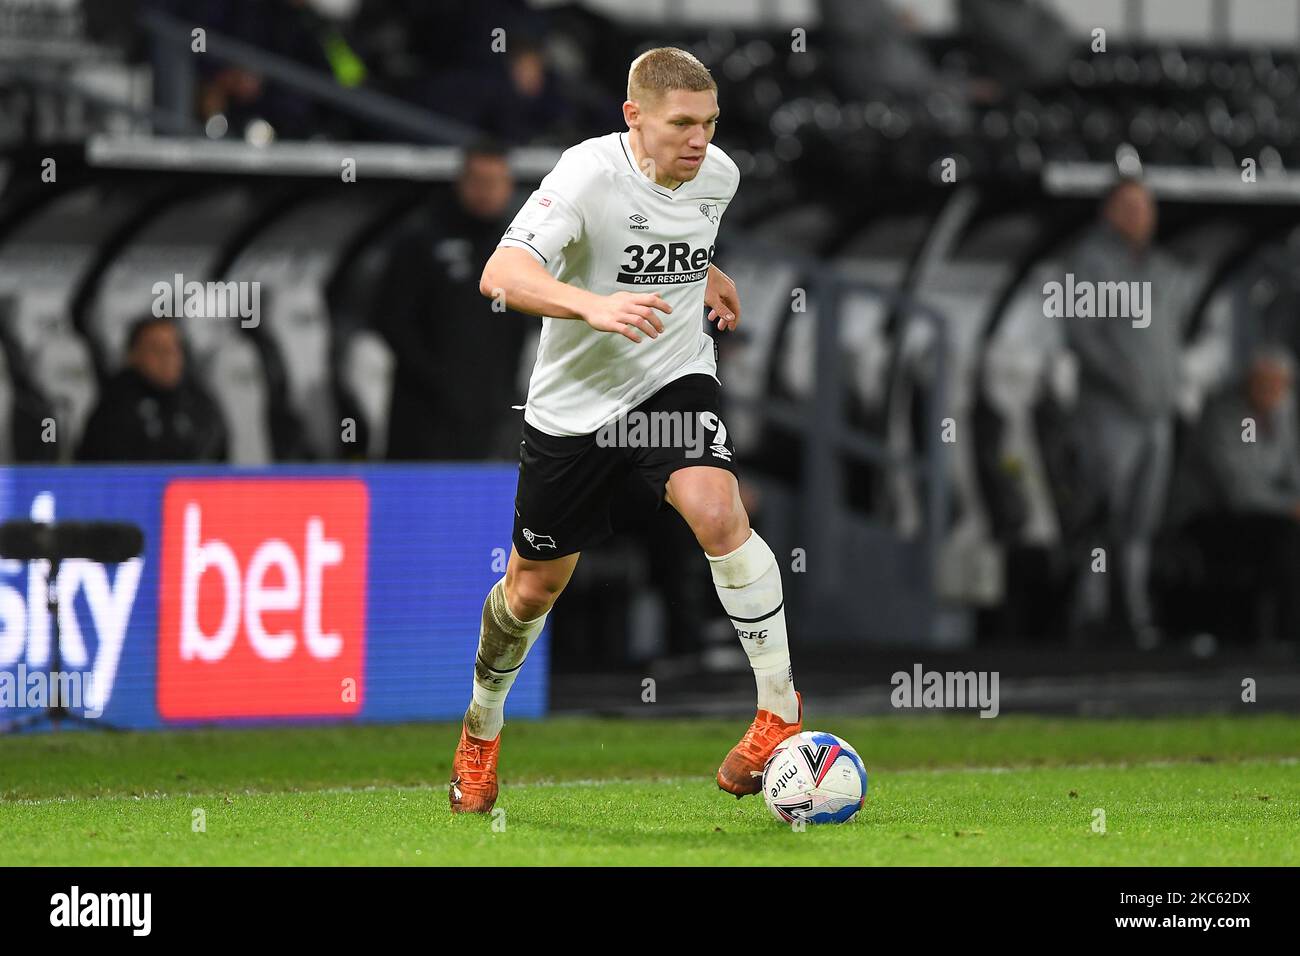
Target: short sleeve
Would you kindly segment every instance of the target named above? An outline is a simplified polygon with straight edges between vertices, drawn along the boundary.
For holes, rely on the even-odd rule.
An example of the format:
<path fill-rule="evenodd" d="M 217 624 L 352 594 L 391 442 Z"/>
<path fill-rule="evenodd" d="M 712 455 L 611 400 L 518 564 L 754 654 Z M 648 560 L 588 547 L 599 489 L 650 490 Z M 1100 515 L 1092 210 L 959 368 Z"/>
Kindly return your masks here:
<path fill-rule="evenodd" d="M 598 173 L 584 157 L 570 149 L 563 154 L 557 164 L 530 196 L 503 235 L 498 245 L 525 248 L 544 264 L 556 257 L 565 247 L 582 235 L 584 228 L 584 209 L 588 207 L 590 194 L 598 187 Z"/>

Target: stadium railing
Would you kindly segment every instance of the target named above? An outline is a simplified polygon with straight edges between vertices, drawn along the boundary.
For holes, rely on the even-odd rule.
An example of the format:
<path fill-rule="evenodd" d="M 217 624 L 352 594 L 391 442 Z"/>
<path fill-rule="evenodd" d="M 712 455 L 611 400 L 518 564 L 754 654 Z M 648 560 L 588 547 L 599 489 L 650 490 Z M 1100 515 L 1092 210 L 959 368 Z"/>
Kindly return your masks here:
<path fill-rule="evenodd" d="M 206 56 L 252 70 L 367 124 L 374 125 L 421 142 L 441 144 L 466 144 L 478 136 L 474 128 L 373 91 L 342 87 L 323 74 L 252 45 L 205 28 Z M 190 116 L 197 87 L 197 68 L 191 49 L 193 24 L 186 23 L 154 9 L 141 15 L 141 23 L 149 34 L 156 72 L 155 93 L 158 108 L 179 118 Z"/>

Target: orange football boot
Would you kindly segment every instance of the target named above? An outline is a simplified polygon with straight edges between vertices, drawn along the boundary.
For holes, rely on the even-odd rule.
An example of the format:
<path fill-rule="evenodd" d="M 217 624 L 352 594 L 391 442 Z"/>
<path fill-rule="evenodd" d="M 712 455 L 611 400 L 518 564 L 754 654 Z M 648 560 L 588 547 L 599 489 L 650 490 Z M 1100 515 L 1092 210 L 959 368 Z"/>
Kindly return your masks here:
<path fill-rule="evenodd" d="M 449 791 L 450 808 L 452 812 L 487 813 L 491 811 L 498 795 L 498 787 L 496 766 L 500 747 L 500 733 L 493 741 L 486 741 L 469 735 L 462 723 L 462 733 L 453 760 Z"/>
<path fill-rule="evenodd" d="M 749 794 L 756 794 L 760 791 L 762 771 L 771 754 L 782 741 L 802 730 L 802 696 L 797 691 L 798 715 L 795 722 L 787 723 L 770 711 L 759 709 L 756 717 L 737 745 L 731 750 L 718 770 L 717 781 L 719 788 L 739 798 Z"/>

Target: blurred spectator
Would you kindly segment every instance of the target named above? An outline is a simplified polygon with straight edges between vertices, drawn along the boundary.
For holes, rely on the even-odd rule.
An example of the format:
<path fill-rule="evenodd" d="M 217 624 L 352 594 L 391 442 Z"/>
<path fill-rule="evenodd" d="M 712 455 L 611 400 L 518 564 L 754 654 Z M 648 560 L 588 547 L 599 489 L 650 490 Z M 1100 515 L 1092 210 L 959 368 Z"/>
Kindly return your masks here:
<path fill-rule="evenodd" d="M 455 0 L 365 0 L 355 26 L 358 47 L 373 65 L 381 87 L 434 112 L 456 120 L 512 145 L 541 141 L 568 144 L 589 134 L 586 111 L 575 105 L 559 72 L 552 67 L 546 39 L 549 35 L 550 12 L 536 10 L 522 0 L 479 0 L 471 5 Z M 579 83 L 591 87 L 592 77 L 580 70 Z M 621 118 L 616 110 L 610 121 Z"/>
<path fill-rule="evenodd" d="M 1294 385 L 1294 361 L 1284 348 L 1270 347 L 1259 351 L 1246 375 L 1233 386 L 1210 399 L 1181 459 L 1171 509 L 1171 522 L 1185 530 L 1212 567 L 1230 566 L 1253 582 L 1252 606 L 1271 599 L 1276 608 L 1278 636 L 1300 635 L 1300 446 Z"/>
<path fill-rule="evenodd" d="M 915 35 L 909 19 L 886 0 L 821 0 L 823 28 L 830 45 L 830 65 L 832 74 L 845 94 L 853 99 L 870 100 L 889 93 L 922 98 L 942 83 L 939 73 Z"/>
<path fill-rule="evenodd" d="M 1146 299 L 1146 315 L 1139 319 L 1133 298 L 1128 299 L 1130 315 L 1063 318 L 1066 339 L 1078 362 L 1079 390 L 1075 420 L 1085 479 L 1104 502 L 1112 568 L 1118 567 L 1126 624 L 1144 646 L 1157 641 L 1147 584 L 1152 540 L 1161 518 L 1171 467 L 1172 434 L 1181 381 L 1184 328 L 1189 304 L 1186 287 L 1172 261 L 1151 246 L 1158 218 L 1154 198 L 1144 184 L 1127 178 L 1114 186 L 1102 200 L 1101 217 L 1065 258 L 1064 271 L 1078 289 L 1090 284 L 1100 303 L 1106 283 L 1140 283 L 1128 288 Z M 1104 591 L 1110 574 L 1082 574 L 1082 600 L 1094 617 L 1107 602 Z"/>
<path fill-rule="evenodd" d="M 544 140 L 559 141 L 571 138 L 576 111 L 561 89 L 558 78 L 547 62 L 546 48 L 540 40 L 521 33 L 506 36 L 506 50 L 479 66 L 441 72 L 428 84 L 424 105 L 512 145 L 532 144 Z"/>
<path fill-rule="evenodd" d="M 403 81 L 427 77 L 431 71 L 483 68 L 500 57 L 494 50 L 494 41 L 501 37 L 508 42 L 518 37 L 544 35 L 548 16 L 523 0 L 477 0 L 473 4 L 459 0 L 363 0 L 351 27 L 358 48 L 379 74 L 400 86 Z"/>
<path fill-rule="evenodd" d="M 227 428 L 213 400 L 185 375 L 185 358 L 178 328 L 171 319 L 147 317 L 136 322 L 129 333 L 127 365 L 107 384 L 86 426 L 77 456 L 80 461 L 160 462 L 218 462 L 227 460 Z"/>
<path fill-rule="evenodd" d="M 348 43 L 342 23 L 321 14 L 308 0 L 262 0 L 253 4 L 236 0 L 159 0 L 161 5 L 185 20 L 332 77 L 340 86 L 358 86 L 366 79 L 367 69 Z M 206 56 L 199 58 L 201 82 L 199 112 L 203 122 L 217 115 L 224 116 L 233 136 L 243 136 L 249 125 L 258 120 L 267 122 L 278 138 L 303 139 L 324 134 L 345 136 L 353 134 L 347 123 L 303 93 L 273 81 L 241 65 Z"/>
<path fill-rule="evenodd" d="M 516 458 L 520 417 L 510 406 L 523 401 L 515 389 L 521 350 L 530 325 L 526 316 L 498 310 L 478 292 L 481 270 L 506 226 L 515 184 L 502 146 L 486 141 L 468 149 L 450 201 L 436 200 L 397 241 L 382 282 L 375 327 L 391 344 L 397 359 L 388 448 L 391 459 L 433 459 Z"/>
<path fill-rule="evenodd" d="M 962 32 L 973 53 L 979 58 L 981 68 L 1007 88 L 1038 88 L 1065 83 L 1071 59 L 1086 45 L 1074 38 L 1060 15 L 1039 0 L 960 0 L 959 7 Z"/>
<path fill-rule="evenodd" d="M 909 13 L 895 8 L 888 0 L 820 0 L 822 30 L 827 39 L 829 72 L 839 94 L 847 99 L 863 101 L 894 98 L 919 102 L 933 100 L 936 96 L 946 101 L 949 108 L 959 110 L 970 101 L 984 102 L 995 99 L 999 91 L 994 83 L 937 68 L 920 38 L 915 22 Z M 932 111 L 936 104 L 929 102 Z"/>

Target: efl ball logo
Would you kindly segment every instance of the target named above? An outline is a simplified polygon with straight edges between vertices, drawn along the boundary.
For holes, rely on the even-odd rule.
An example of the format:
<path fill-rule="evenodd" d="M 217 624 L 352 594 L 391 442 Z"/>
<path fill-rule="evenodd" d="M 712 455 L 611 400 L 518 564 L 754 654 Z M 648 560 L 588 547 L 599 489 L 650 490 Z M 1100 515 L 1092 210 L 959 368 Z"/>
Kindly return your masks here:
<path fill-rule="evenodd" d="M 164 498 L 158 665 L 158 709 L 165 720 L 253 717 L 349 715 L 360 711 L 363 689 L 368 500 L 365 483 L 350 479 L 221 479 L 178 480 L 169 485 Z"/>

